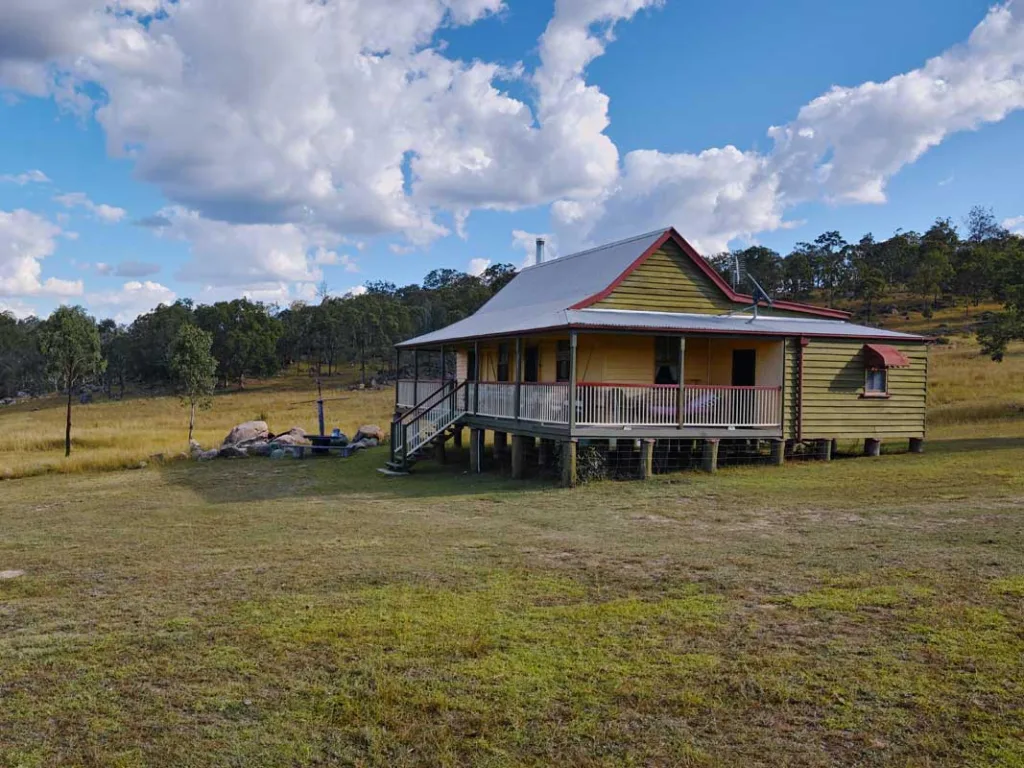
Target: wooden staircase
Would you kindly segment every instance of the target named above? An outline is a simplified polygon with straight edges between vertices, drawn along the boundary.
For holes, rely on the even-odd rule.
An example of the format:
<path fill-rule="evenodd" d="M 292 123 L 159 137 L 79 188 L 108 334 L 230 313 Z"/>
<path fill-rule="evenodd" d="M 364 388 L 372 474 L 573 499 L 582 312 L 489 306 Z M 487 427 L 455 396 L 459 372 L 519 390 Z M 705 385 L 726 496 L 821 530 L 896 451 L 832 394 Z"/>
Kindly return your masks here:
<path fill-rule="evenodd" d="M 387 471 L 407 473 L 426 448 L 448 439 L 461 418 L 467 413 L 468 391 L 466 383 L 446 382 L 436 391 L 405 413 L 395 418 L 391 426 L 390 459 L 387 463 Z"/>

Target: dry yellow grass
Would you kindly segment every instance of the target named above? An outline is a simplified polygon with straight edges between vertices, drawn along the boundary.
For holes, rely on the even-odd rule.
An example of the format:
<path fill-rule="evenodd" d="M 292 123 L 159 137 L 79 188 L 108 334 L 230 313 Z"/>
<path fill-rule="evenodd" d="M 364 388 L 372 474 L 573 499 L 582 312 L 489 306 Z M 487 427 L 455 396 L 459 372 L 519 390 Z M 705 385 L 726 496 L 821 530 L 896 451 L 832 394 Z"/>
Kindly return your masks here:
<path fill-rule="evenodd" d="M 945 435 L 949 429 L 958 431 L 980 429 L 988 436 L 999 436 L 993 430 L 1000 422 L 1012 429 L 1016 426 L 1016 435 L 1024 423 L 1024 344 L 1011 345 L 1003 362 L 999 364 L 980 354 L 974 340 L 955 336 L 948 345 L 936 347 L 932 350 L 928 403 L 928 421 L 930 434 Z"/>
<path fill-rule="evenodd" d="M 100 396 L 94 404 L 73 406 L 72 455 L 67 459 L 62 455 L 65 413 L 63 398 L 44 398 L 0 410 L 0 478 L 20 477 L 53 472 L 72 472 L 130 467 L 157 453 L 171 458 L 187 450 L 188 413 L 175 396 L 145 397 L 139 396 L 109 403 Z M 297 425 L 313 433 L 317 428 L 315 404 L 316 382 L 304 375 L 287 375 L 268 381 L 251 383 L 246 390 L 217 393 L 210 409 L 198 413 L 195 437 L 205 448 L 219 445 L 229 430 L 239 422 L 266 417 L 272 431 L 281 432 Z M 343 378 L 324 379 L 324 392 L 327 428 L 339 427 L 350 437 L 361 424 L 375 423 L 387 428 L 393 408 L 393 390 L 354 392 L 342 386 Z"/>

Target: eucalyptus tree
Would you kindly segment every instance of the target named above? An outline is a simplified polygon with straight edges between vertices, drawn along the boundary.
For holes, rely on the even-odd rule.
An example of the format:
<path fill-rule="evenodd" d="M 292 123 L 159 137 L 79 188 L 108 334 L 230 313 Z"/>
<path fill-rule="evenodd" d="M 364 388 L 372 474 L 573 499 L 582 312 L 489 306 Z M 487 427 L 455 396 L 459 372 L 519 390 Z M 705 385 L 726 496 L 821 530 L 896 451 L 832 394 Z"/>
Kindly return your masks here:
<path fill-rule="evenodd" d="M 83 308 L 62 306 L 53 312 L 40 329 L 40 348 L 50 373 L 67 392 L 65 443 L 65 458 L 71 455 L 72 403 L 75 387 L 94 375 L 102 372 L 106 366 L 101 353 L 100 337 L 95 320 L 87 314 Z"/>

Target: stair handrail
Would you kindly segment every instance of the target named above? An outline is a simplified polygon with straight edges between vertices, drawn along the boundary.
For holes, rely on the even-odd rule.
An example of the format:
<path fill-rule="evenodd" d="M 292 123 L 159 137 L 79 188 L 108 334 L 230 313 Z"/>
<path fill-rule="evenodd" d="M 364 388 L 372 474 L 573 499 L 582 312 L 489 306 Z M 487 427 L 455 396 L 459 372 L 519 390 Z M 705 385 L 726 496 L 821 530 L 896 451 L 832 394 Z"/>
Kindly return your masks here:
<path fill-rule="evenodd" d="M 411 420 L 413 418 L 424 410 L 434 406 L 437 403 L 431 402 L 436 398 L 442 398 L 450 394 L 451 389 L 459 384 L 456 380 L 452 379 L 443 382 L 439 388 L 430 394 L 421 401 L 393 419 L 393 424 L 405 423 L 407 419 Z"/>
<path fill-rule="evenodd" d="M 457 410 L 457 400 L 460 393 L 465 395 L 467 385 L 466 381 L 458 382 L 452 381 L 445 384 L 442 388 L 450 390 L 446 392 L 439 391 L 434 393 L 415 408 L 392 422 L 391 456 L 393 461 L 399 458 L 398 453 L 401 449 L 403 461 L 409 457 L 408 436 L 412 428 L 425 418 L 430 411 L 436 408 L 448 399 L 453 402 L 452 414 Z M 467 410 L 464 405 L 461 413 L 455 415 L 455 420 Z M 417 445 L 412 451 L 418 450 L 423 445 Z M 412 413 L 412 418 L 405 420 Z"/>

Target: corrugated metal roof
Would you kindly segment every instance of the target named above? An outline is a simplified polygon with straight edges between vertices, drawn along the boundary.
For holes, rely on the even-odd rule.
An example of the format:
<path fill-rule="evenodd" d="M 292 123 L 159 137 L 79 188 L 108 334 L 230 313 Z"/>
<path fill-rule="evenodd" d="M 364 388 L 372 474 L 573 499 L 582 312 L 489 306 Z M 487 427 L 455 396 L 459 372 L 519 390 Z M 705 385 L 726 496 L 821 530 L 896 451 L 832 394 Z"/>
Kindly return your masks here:
<path fill-rule="evenodd" d="M 911 364 L 910 360 L 898 350 L 890 346 L 882 344 L 865 344 L 865 350 L 866 360 L 869 365 L 875 365 L 885 368 L 894 368 L 909 367 Z"/>
<path fill-rule="evenodd" d="M 513 280 L 472 316 L 445 328 L 404 342 L 398 346 L 421 346 L 461 338 L 505 334 L 548 327 L 560 327 L 566 325 L 565 310 L 606 288 L 666 232 L 667 227 L 658 230 L 534 265 L 520 271 Z"/>
<path fill-rule="evenodd" d="M 529 317 L 534 307 L 564 310 L 604 289 L 618 277 L 668 230 L 662 229 L 534 265 L 519 272 L 516 277 L 477 312 L 475 317 L 497 311 L 516 310 Z"/>
<path fill-rule="evenodd" d="M 774 316 L 761 312 L 756 319 L 750 314 L 715 315 L 599 309 L 585 309 L 566 312 L 567 324 L 572 327 L 589 328 L 660 330 L 671 332 L 692 332 L 800 336 L 829 336 L 855 338 L 922 340 L 920 336 L 828 319 Z"/>
<path fill-rule="evenodd" d="M 830 336 L 828 337 L 924 341 L 922 336 L 827 319 L 772 316 L 763 312 L 755 319 L 751 314 L 716 315 L 596 309 L 547 311 L 527 318 L 516 312 L 494 312 L 482 317 L 473 316 L 436 332 L 405 342 L 398 346 L 427 346 L 467 339 L 508 335 L 552 329 L 587 328 L 591 329 L 657 331 L 672 333 L 712 333 L 737 335 Z"/>
<path fill-rule="evenodd" d="M 568 325 L 566 310 L 541 309 L 534 307 L 529 315 L 517 310 L 498 311 L 475 315 L 457 322 L 444 328 L 398 344 L 399 347 L 420 347 L 441 344 L 457 340 L 516 334 L 529 331 L 536 331 L 549 328 L 564 328 Z"/>
<path fill-rule="evenodd" d="M 574 310 L 570 308 L 606 289 L 670 229 L 665 228 L 525 268 L 505 287 L 472 316 L 444 328 L 401 343 L 398 347 L 421 347 L 469 339 L 520 334 L 525 332 L 574 327 L 583 327 L 743 334 L 823 335 L 860 338 L 922 340 L 917 336 L 856 325 L 844 321 L 815 318 L 775 317 L 762 313 L 757 320 L 741 315 L 723 316 L 698 314 L 586 309 Z"/>

